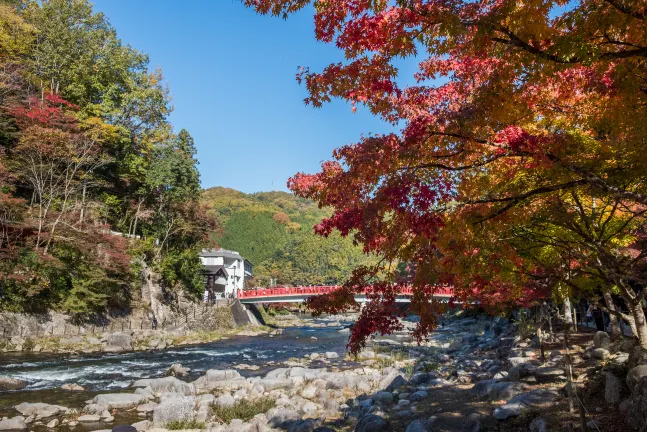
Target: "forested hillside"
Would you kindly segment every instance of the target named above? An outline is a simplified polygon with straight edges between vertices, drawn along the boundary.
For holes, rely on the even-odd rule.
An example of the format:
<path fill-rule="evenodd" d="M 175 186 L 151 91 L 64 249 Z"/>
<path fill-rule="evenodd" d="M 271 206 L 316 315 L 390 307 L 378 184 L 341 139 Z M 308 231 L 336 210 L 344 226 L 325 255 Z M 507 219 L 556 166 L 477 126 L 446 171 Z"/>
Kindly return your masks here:
<path fill-rule="evenodd" d="M 200 190 L 193 139 L 185 129 L 176 133 L 167 119 L 171 109 L 169 93 L 160 70 L 149 70 L 148 56 L 122 43 L 105 17 L 93 12 L 91 4 L 84 0 L 0 1 L 0 310 L 27 311 L 55 309 L 78 314 L 87 314 L 130 305 L 137 292 L 137 271 L 145 264 L 162 272 L 167 287 L 180 287 L 197 294 L 201 290 L 199 250 L 208 243 L 214 222 L 199 204 Z"/>
<path fill-rule="evenodd" d="M 373 262 L 374 258 L 363 253 L 361 247 L 354 246 L 352 239 L 342 237 L 336 232 L 325 238 L 316 235 L 313 230 L 314 225 L 330 214 L 328 210 L 320 209 L 314 202 L 283 192 L 266 192 L 247 194 L 231 189 L 216 187 L 204 191 L 203 199 L 211 214 L 216 218 L 221 229 L 214 233 L 214 240 L 224 248 L 238 251 L 254 264 L 255 283 L 260 286 L 267 286 L 271 277 L 278 284 L 332 284 L 341 283 L 356 266 Z"/>

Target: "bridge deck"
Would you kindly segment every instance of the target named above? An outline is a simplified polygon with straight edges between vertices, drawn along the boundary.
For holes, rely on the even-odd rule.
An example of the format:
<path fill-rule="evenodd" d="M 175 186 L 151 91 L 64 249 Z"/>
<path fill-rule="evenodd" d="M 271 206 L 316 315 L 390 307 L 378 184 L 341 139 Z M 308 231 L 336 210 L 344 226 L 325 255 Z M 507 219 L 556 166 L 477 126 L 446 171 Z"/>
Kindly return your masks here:
<path fill-rule="evenodd" d="M 329 294 L 341 288 L 340 286 L 300 286 L 296 287 L 285 287 L 263 288 L 239 291 L 237 296 L 241 303 L 268 303 L 291 302 L 303 302 L 307 298 L 316 295 Z M 449 300 L 453 295 L 453 288 L 442 286 L 437 287 L 433 295 L 442 300 Z M 409 302 L 413 292 L 413 287 L 403 287 L 396 298 L 396 302 Z M 357 302 L 367 302 L 367 295 L 373 290 L 367 287 L 359 294 L 355 296 Z"/>

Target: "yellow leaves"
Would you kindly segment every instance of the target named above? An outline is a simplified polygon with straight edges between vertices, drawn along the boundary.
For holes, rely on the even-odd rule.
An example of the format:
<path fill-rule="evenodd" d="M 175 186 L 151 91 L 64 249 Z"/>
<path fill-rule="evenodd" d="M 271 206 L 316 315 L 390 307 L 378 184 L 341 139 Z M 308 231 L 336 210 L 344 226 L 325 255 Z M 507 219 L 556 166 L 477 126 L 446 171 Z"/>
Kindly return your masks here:
<path fill-rule="evenodd" d="M 0 3 L 0 60 L 15 59 L 13 58 L 27 54 L 29 48 L 34 38 L 34 28 L 23 20 L 15 11 L 11 6 Z"/>
<path fill-rule="evenodd" d="M 103 120 L 97 117 L 89 117 L 79 121 L 79 127 L 89 139 L 99 142 L 106 142 L 115 141 L 119 139 L 121 135 L 120 129 L 116 126 L 105 123 Z"/>

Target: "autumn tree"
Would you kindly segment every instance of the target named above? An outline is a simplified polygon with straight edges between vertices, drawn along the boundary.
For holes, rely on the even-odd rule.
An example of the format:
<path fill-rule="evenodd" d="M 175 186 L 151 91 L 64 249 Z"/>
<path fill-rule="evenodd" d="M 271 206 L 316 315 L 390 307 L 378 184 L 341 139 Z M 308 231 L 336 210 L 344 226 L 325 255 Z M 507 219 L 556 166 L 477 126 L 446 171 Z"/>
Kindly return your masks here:
<path fill-rule="evenodd" d="M 310 198 L 335 210 L 316 230 L 326 236 L 334 230 L 354 237 L 367 251 L 381 254 L 386 264 L 397 260 L 417 263 L 412 308 L 420 311 L 433 310 L 432 285 L 438 282 L 454 283 L 458 297 L 498 293 L 501 300 L 516 301 L 543 292 L 531 278 L 521 277 L 518 268 L 527 265 L 516 248 L 487 233 L 493 228 L 526 224 L 530 215 L 549 198 L 563 192 L 620 202 L 629 209 L 647 205 L 644 177 L 646 160 L 643 156 L 646 130 L 647 67 L 647 15 L 644 5 L 620 0 L 586 0 L 575 4 L 564 0 L 518 2 L 510 0 L 483 2 L 444 0 L 355 1 L 243 0 L 258 11 L 284 17 L 314 2 L 316 39 L 337 45 L 346 58 L 315 73 L 303 67 L 296 78 L 310 91 L 305 103 L 318 107 L 335 97 L 365 108 L 386 121 L 403 127 L 400 133 L 373 136 L 337 149 L 318 175 L 297 174 L 288 184 L 297 195 Z M 377 285 L 373 305 L 362 312 L 350 345 L 356 351 L 370 333 L 394 330 L 398 322 L 391 319 L 394 283 L 389 279 Z M 341 292 L 312 305 L 322 310 L 334 310 L 353 302 L 352 293 L 366 284 L 379 268 L 360 269 Z M 491 254 L 501 257 L 501 266 L 481 267 L 481 276 L 470 270 L 463 278 L 440 257 L 473 255 L 485 263 Z M 633 318 L 645 321 L 639 305 L 647 290 L 634 289 L 641 285 L 634 272 L 626 272 L 613 270 L 626 298 L 632 298 Z M 462 232 L 500 244 L 499 251 L 460 248 Z M 414 84 L 406 85 L 398 73 L 403 60 L 418 63 Z M 419 337 L 434 326 L 433 315 L 425 314 L 418 329 Z M 439 236 L 454 232 L 454 242 L 439 243 Z M 612 248 L 608 263 L 615 263 L 622 252 Z M 647 348 L 647 333 L 639 332 L 640 343 Z"/>

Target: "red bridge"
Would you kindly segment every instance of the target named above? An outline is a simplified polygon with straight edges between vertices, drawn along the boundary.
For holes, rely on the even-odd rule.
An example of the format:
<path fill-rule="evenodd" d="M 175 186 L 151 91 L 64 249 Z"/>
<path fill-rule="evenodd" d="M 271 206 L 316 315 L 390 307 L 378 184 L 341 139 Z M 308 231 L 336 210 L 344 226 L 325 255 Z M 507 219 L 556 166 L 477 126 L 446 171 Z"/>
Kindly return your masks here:
<path fill-rule="evenodd" d="M 311 296 L 331 293 L 342 287 L 338 286 L 299 286 L 297 287 L 285 287 L 261 288 L 246 290 L 238 290 L 237 297 L 241 303 L 271 303 L 294 302 L 303 302 L 307 298 Z M 448 301 L 453 295 L 453 288 L 448 286 L 437 286 L 433 296 L 442 301 Z M 396 298 L 396 302 L 409 302 L 413 292 L 413 287 L 403 287 Z M 371 288 L 366 287 L 361 294 L 356 294 L 355 299 L 358 302 L 367 302 L 366 294 L 371 292 Z"/>

